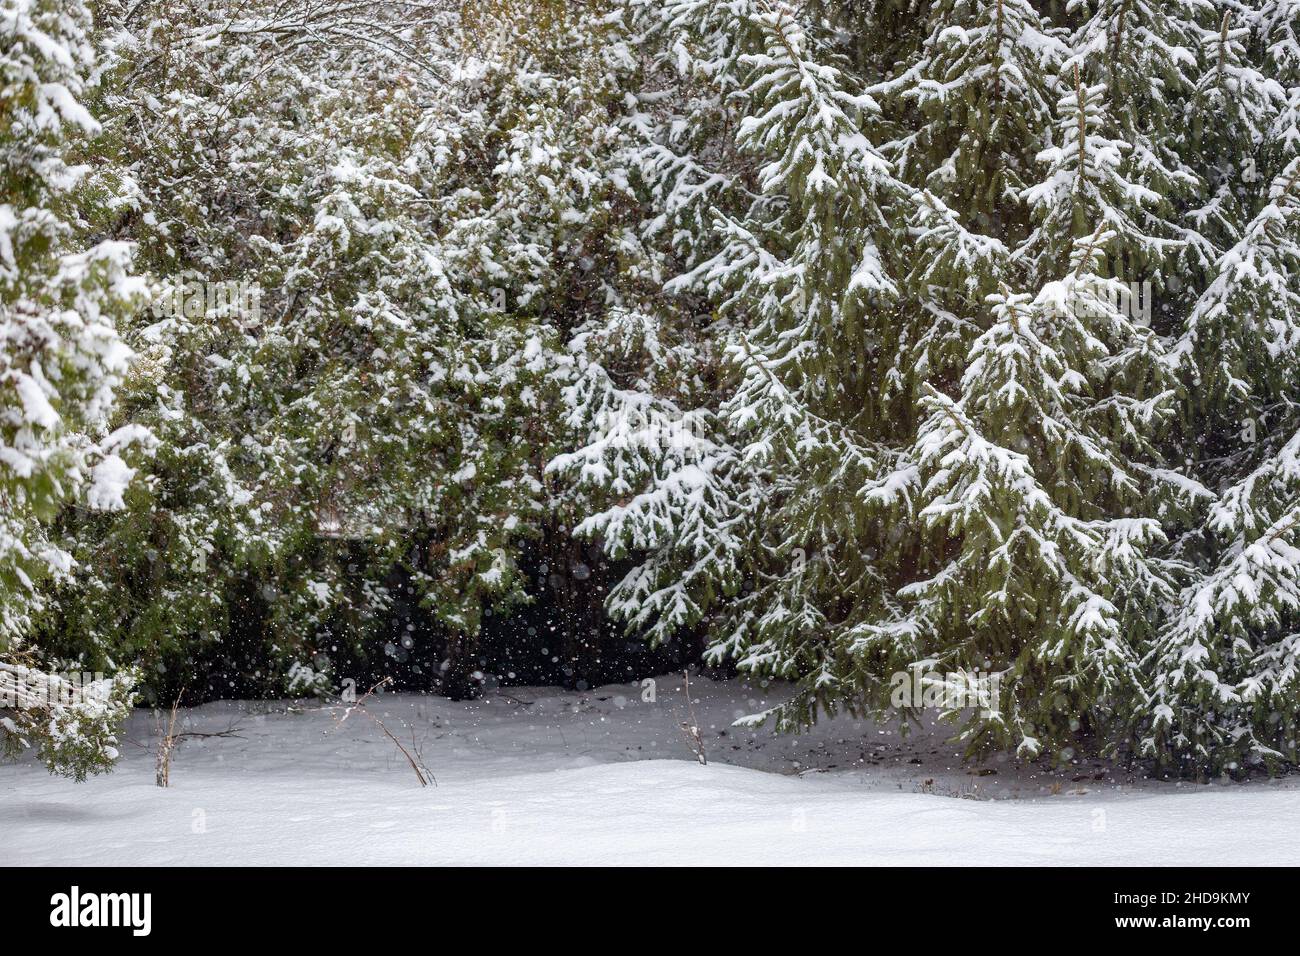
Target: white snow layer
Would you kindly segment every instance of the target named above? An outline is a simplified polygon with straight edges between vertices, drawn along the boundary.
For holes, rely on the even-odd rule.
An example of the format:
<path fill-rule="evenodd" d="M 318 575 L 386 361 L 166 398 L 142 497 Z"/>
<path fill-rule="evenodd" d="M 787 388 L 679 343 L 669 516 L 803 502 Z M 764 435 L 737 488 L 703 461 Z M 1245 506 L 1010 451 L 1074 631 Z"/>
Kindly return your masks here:
<path fill-rule="evenodd" d="M 942 734 L 926 731 L 903 737 L 894 729 L 840 718 L 797 738 L 732 727 L 730 721 L 780 699 L 742 682 L 691 681 L 710 763 L 696 764 L 679 727 L 686 715 L 680 677 L 663 677 L 651 702 L 634 683 L 570 693 L 548 688 L 513 688 L 467 704 L 416 695 L 387 695 L 368 704 L 403 741 L 414 740 L 438 784 L 423 789 L 401 755 L 374 724 L 358 713 L 339 726 L 340 711 L 309 704 L 220 702 L 189 710 L 178 730 L 221 731 L 235 723 L 241 738 L 186 739 L 173 755 L 170 790 L 154 785 L 155 720 L 139 711 L 126 730 L 122 762 L 114 773 L 79 785 L 52 776 L 31 760 L 0 768 L 0 864 L 146 865 L 321 864 L 912 864 L 1300 864 L 1300 780 L 1200 784 L 1145 781 L 1114 768 L 1088 762 L 1059 772 L 1005 758 L 977 767 L 963 766 Z"/>

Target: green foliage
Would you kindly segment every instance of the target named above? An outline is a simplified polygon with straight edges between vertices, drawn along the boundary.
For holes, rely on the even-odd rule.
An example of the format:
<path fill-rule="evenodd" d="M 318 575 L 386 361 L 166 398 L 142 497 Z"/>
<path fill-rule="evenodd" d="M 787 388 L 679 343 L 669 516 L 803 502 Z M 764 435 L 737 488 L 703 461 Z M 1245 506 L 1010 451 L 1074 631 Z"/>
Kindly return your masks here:
<path fill-rule="evenodd" d="M 66 578 L 74 561 L 47 530 L 61 506 L 103 511 L 121 508 L 124 489 L 134 471 L 122 457 L 143 435 L 135 425 L 108 432 L 116 390 L 126 370 L 130 351 L 119 338 L 116 325 L 141 299 L 140 281 L 130 274 L 131 248 L 126 243 L 92 240 L 80 213 L 109 203 L 102 189 L 111 179 L 88 183 L 88 168 L 73 159 L 100 127 L 81 102 L 94 76 L 90 13 L 82 3 L 13 0 L 6 4 L 0 43 L 0 305 L 0 675 L 6 683 L 26 673 L 24 642 L 33 616 L 43 610 L 47 581 Z M 65 708 L 14 694 L 15 701 L 1 701 L 0 734 L 7 750 L 34 741 L 50 769 L 80 778 L 109 764 L 113 729 L 128 708 L 133 676 L 124 670 L 109 691 Z"/>
<path fill-rule="evenodd" d="M 788 729 L 838 711 L 894 718 L 898 675 L 941 670 L 995 676 L 999 706 L 944 710 L 970 748 L 1067 761 L 1084 749 L 1137 756 L 1187 773 L 1290 765 L 1300 700 L 1296 666 L 1300 295 L 1295 192 L 1300 139 L 1300 7 L 1281 0 L 1233 5 L 1229 15 L 1201 0 L 846 2 L 759 0 L 475 0 L 421 3 L 98 3 L 95 29 L 81 4 L 7 0 L 50 44 L 5 36 L 0 173 L 0 640 L 98 669 L 140 667 L 150 694 L 198 680 L 210 655 L 246 659 L 253 692 L 320 692 L 345 663 L 374 658 L 412 604 L 446 647 L 436 689 L 473 693 L 485 623 L 554 597 L 545 583 L 597 553 L 626 571 L 607 592 L 565 581 L 564 663 L 595 666 L 598 607 L 650 645 L 704 639 L 707 659 L 796 687 L 775 718 Z"/>

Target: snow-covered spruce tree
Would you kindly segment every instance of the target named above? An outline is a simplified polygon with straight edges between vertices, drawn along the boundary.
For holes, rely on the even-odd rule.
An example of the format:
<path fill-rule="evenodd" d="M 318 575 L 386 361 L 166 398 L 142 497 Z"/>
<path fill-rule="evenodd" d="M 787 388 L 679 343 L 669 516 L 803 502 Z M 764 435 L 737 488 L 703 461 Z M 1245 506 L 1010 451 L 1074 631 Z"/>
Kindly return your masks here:
<path fill-rule="evenodd" d="M 113 199 L 86 186 L 87 169 L 75 156 L 100 129 L 83 104 L 94 68 L 91 15 L 82 3 L 59 0 L 6 0 L 0 27 L 0 315 L 0 734 L 7 752 L 34 746 L 51 770 L 79 778 L 108 768 L 115 757 L 114 730 L 129 706 L 134 675 L 125 669 L 114 678 L 78 688 L 40 668 L 53 665 L 28 638 L 33 613 L 41 607 L 41 579 L 68 575 L 74 561 L 45 528 L 60 506 L 70 503 L 97 511 L 118 508 L 133 472 L 121 455 L 142 436 L 132 427 L 108 433 L 104 426 L 131 352 L 119 339 L 115 325 L 140 300 L 141 284 L 131 273 L 131 247 L 119 242 L 90 243 L 84 210 Z"/>
<path fill-rule="evenodd" d="M 906 180 L 934 194 L 979 232 L 1014 246 L 1028 234 L 1028 216 L 1022 190 L 1037 180 L 1037 153 L 1053 122 L 1061 68 L 1069 52 L 1061 38 L 1026 0 L 944 0 L 931 6 L 928 16 L 929 33 L 920 52 L 895 77 L 877 86 L 903 133 L 883 146 Z"/>
<path fill-rule="evenodd" d="M 1143 742 L 1145 752 L 1178 772 L 1240 771 L 1255 765 L 1279 766 L 1296 761 L 1297 688 L 1296 595 L 1300 593 L 1296 570 L 1297 434 L 1295 364 L 1300 355 L 1300 291 L 1295 278 L 1300 259 L 1300 203 L 1300 144 L 1295 133 L 1295 92 L 1300 82 L 1294 37 L 1300 12 L 1292 4 L 1269 4 L 1256 16 L 1254 41 L 1241 45 L 1263 50 L 1267 81 L 1258 82 L 1259 115 L 1225 124 L 1251 133 L 1238 139 L 1237 166 L 1224 170 L 1225 188 L 1235 199 L 1226 248 L 1215 263 L 1207 285 L 1191 309 L 1174 354 L 1193 386 L 1188 404 L 1189 431 L 1199 437 L 1190 450 L 1207 482 L 1222 490 L 1203 533 L 1189 540 L 1188 552 L 1199 559 L 1203 572 L 1184 589 L 1149 657 L 1154 676 L 1149 709 L 1153 719 Z M 1223 75 L 1234 77 L 1236 34 L 1224 27 Z"/>
<path fill-rule="evenodd" d="M 1170 600 L 1177 571 L 1162 555 L 1165 523 L 1187 509 L 1189 482 L 1161 467 L 1153 440 L 1161 420 L 1171 415 L 1173 394 L 1155 334 L 1113 306 L 1119 291 L 1096 272 L 1109 235 L 1099 232 L 1076 242 L 1071 272 L 1033 294 L 1003 292 L 993 297 L 994 323 L 975 343 L 956 399 L 932 391 L 916 448 L 923 481 L 921 520 L 944 533 L 943 557 L 931 576 L 901 590 L 911 607 L 906 616 L 880 631 L 884 640 L 906 636 L 938 673 L 985 672 L 998 677 L 999 706 L 970 713 L 962 732 L 972 751 L 1011 747 L 1033 757 L 1046 747 L 1063 754 L 1078 737 L 1092 735 L 1111 748 L 1126 739 L 1125 721 L 1142 693 L 1141 656 L 1162 602 Z"/>
<path fill-rule="evenodd" d="M 1134 146 L 1118 136 L 1109 116 L 1105 84 L 1087 84 L 1077 64 L 1070 68 L 1067 90 L 1058 102 L 1056 127 L 1051 144 L 1040 152 L 1041 178 L 1023 191 L 1034 212 L 1034 229 L 1015 253 L 1032 267 L 1031 276 L 1045 282 L 1068 267 L 1075 240 L 1099 225 L 1117 237 L 1111 255 L 1119 260 L 1114 270 L 1119 276 L 1159 275 L 1167 254 L 1179 244 L 1152 231 L 1162 226 L 1157 211 L 1168 203 L 1163 195 L 1131 176 L 1139 167 L 1127 160 Z"/>
<path fill-rule="evenodd" d="M 1212 567 L 1183 591 L 1150 655 L 1154 675 L 1149 702 L 1150 727 L 1142 742 L 1144 753 L 1179 772 L 1240 771 L 1255 765 L 1295 764 L 1297 757 L 1297 676 L 1300 669 L 1300 582 L 1296 570 L 1300 555 L 1296 540 L 1300 517 L 1300 433 L 1295 433 L 1290 441 L 1227 491 L 1212 511 L 1210 529 L 1223 542 Z"/>
<path fill-rule="evenodd" d="M 1290 382 L 1288 359 L 1295 354 L 1294 293 L 1288 280 L 1288 260 L 1293 248 L 1286 212 L 1289 207 L 1288 165 L 1300 152 L 1300 138 L 1296 131 L 1296 91 L 1300 84 L 1287 17 L 1281 8 L 1270 3 L 1249 25 L 1234 29 L 1226 13 L 1220 33 L 1213 38 L 1207 70 L 1198 88 L 1200 105 L 1215 112 L 1216 122 L 1206 125 L 1196 142 L 1205 153 L 1215 197 L 1192 215 L 1197 232 L 1216 237 L 1215 255 L 1186 314 L 1175 354 L 1193 388 L 1190 411 L 1197 419 L 1190 430 L 1209 439 L 1198 456 L 1220 460 L 1237 441 L 1237 433 L 1248 419 L 1258 424 Z M 1241 61 L 1247 49 L 1263 49 L 1263 75 Z M 1249 436 L 1247 455 L 1255 451 L 1253 430 Z"/>
<path fill-rule="evenodd" d="M 1088 99 L 1085 136 L 1109 140 L 1121 152 L 1119 170 L 1132 193 L 1127 209 L 1128 225 L 1107 220 L 1119 233 L 1110 271 L 1126 280 L 1138 277 L 1151 282 L 1156 295 L 1164 302 L 1178 297 L 1188 270 L 1204 269 L 1214 258 L 1213 245 L 1183 212 L 1205 205 L 1206 165 L 1196 140 L 1196 132 L 1219 119 L 1201 112 L 1195 99 L 1198 77 L 1202 76 L 1210 50 L 1221 16 L 1209 0 L 1071 0 L 1065 8 L 1080 20 L 1069 41 L 1073 53 L 1065 64 L 1067 76 L 1080 69 L 1079 86 Z"/>
<path fill-rule="evenodd" d="M 1030 5 L 1019 0 L 953 1 L 932 7 L 924 44 L 896 68 L 897 75 L 871 89 L 883 97 L 894 135 L 881 148 L 916 191 L 910 225 L 912 250 L 904 280 L 903 308 L 908 311 L 897 366 L 908 371 L 909 405 L 914 407 L 923 382 L 953 384 L 960 377 L 971 343 L 991 321 L 987 300 L 1001 282 L 1014 282 L 1025 269 L 1010 254 L 1027 238 L 1031 223 L 1025 188 L 1038 180 L 1041 143 L 1050 140 L 1055 122 L 1054 107 L 1060 94 L 1058 72 L 1068 52 L 1058 33 Z"/>
<path fill-rule="evenodd" d="M 888 610 L 902 556 L 898 521 L 906 511 L 916 472 L 899 447 L 908 418 L 889 407 L 881 382 L 898 371 L 891 363 L 899 340 L 897 217 L 908 193 L 866 134 L 880 115 L 874 99 L 845 91 L 843 74 L 810 58 L 805 32 L 787 7 L 763 4 L 750 16 L 760 30 L 764 49 L 745 55 L 747 114 L 737 129 L 737 144 L 758 158 L 757 182 L 765 195 L 779 197 L 766 218 L 718 218 L 725 245 L 715 259 L 699 268 L 745 317 L 728 350 L 741 379 L 722 409 L 747 461 L 768 470 L 763 504 L 749 515 L 750 537 L 760 548 L 753 587 L 737 604 L 738 613 L 710 650 L 734 656 L 744 670 L 798 679 L 799 692 L 778 717 L 788 727 L 844 706 L 854 711 L 882 688 L 881 676 L 897 667 L 906 648 L 890 645 L 869 656 L 857 652 L 862 628 Z"/>
<path fill-rule="evenodd" d="M 719 424 L 707 405 L 710 339 L 647 312 L 618 311 L 574 336 L 575 378 L 563 391 L 568 423 L 580 448 L 555 455 L 547 470 L 567 479 L 559 494 L 582 519 L 574 528 L 578 535 L 596 538 L 612 561 L 634 556 L 637 565 L 610 591 L 609 606 L 638 635 L 656 645 L 672 641 L 680 633 L 691 629 L 736 580 L 739 542 L 728 526 L 719 527 L 718 516 L 746 503 L 735 495 L 744 487 L 727 479 L 745 468 L 734 448 L 713 436 Z"/>
<path fill-rule="evenodd" d="M 879 241 L 890 237 L 894 205 L 908 194 L 863 131 L 879 112 L 871 98 L 846 94 L 841 72 L 810 57 L 811 41 L 784 4 L 649 4 L 639 21 L 667 47 L 659 68 L 680 68 L 688 87 L 676 109 L 691 110 L 698 83 L 723 75 L 736 84 L 736 143 L 713 143 L 709 158 L 719 166 L 712 235 L 687 250 L 682 272 L 667 284 L 682 308 L 706 294 L 723 317 L 711 332 L 730 336 L 728 399 L 715 411 L 664 404 L 654 410 L 668 422 L 690 422 L 670 453 L 649 454 L 623 483 L 613 469 L 623 448 L 608 442 L 562 461 L 618 488 L 620 500 L 579 527 L 645 558 L 611 594 L 611 610 L 660 636 L 703 622 L 712 633 L 711 659 L 733 658 L 744 671 L 796 679 L 800 691 L 780 715 L 785 726 L 811 720 L 819 709 L 861 709 L 868 693 L 888 697 L 880 662 L 849 653 L 858 627 L 890 603 L 900 534 L 889 535 L 888 516 L 899 512 L 914 478 L 894 431 L 901 423 L 882 414 L 876 382 L 897 347 L 896 282 Z M 644 127 L 670 131 L 681 117 L 667 108 Z M 653 156 L 680 144 L 660 132 L 647 149 Z"/>
<path fill-rule="evenodd" d="M 569 345 L 574 369 L 562 392 L 567 432 L 547 470 L 559 479 L 555 490 L 573 514 L 576 534 L 599 543 L 610 560 L 636 562 L 611 591 L 607 606 L 632 632 L 657 646 L 693 632 L 710 611 L 740 587 L 741 542 L 720 516 L 754 507 L 754 486 L 717 413 L 717 389 L 728 376 L 722 354 L 724 319 L 712 314 L 705 281 L 678 283 L 673 297 L 662 295 L 663 282 L 709 261 L 721 246 L 712 226 L 716 208 L 759 209 L 770 201 L 751 190 L 749 160 L 740 157 L 727 131 L 738 119 L 733 101 L 746 71 L 739 59 L 757 34 L 755 25 L 735 16 L 736 4 L 634 2 L 626 4 L 632 40 L 644 58 L 629 111 L 620 119 L 618 161 L 626 170 L 636 208 L 621 238 L 625 249 L 637 252 L 636 286 L 622 282 L 607 308 L 576 329 Z"/>
<path fill-rule="evenodd" d="M 835 44 L 813 42 L 785 8 L 763 3 L 638 5 L 646 36 L 666 50 L 656 66 L 680 68 L 684 79 L 720 77 L 735 119 L 740 155 L 702 136 L 675 144 L 693 155 L 662 166 L 693 171 L 653 197 L 696 198 L 687 187 L 708 182 L 713 190 L 716 250 L 692 236 L 670 291 L 710 297 L 725 318 L 712 331 L 730 335 L 736 386 L 718 414 L 691 411 L 703 429 L 671 455 L 630 456 L 616 443 L 593 446 L 558 463 L 620 490 L 620 501 L 580 526 L 645 557 L 614 593 L 610 609 L 659 635 L 704 621 L 715 635 L 714 656 L 733 656 L 744 669 L 800 680 L 800 693 L 781 714 L 786 726 L 812 720 L 819 710 L 887 711 L 890 673 L 926 661 L 1005 675 L 1010 711 L 965 728 L 973 747 L 1062 748 L 1103 728 L 1122 740 L 1142 698 L 1141 654 L 1182 567 L 1166 557 L 1165 536 L 1207 492 L 1163 466 L 1157 442 L 1171 413 L 1172 381 L 1155 334 L 1128 313 L 1128 291 L 1101 276 L 1144 268 L 1158 279 L 1182 245 L 1167 218 L 1175 206 L 1129 176 L 1141 173 L 1099 86 L 1071 68 L 1060 81 L 1035 68 L 1035 53 L 1059 65 L 1069 60 L 1059 31 L 1023 6 L 952 9 L 983 43 L 963 45 L 940 15 L 917 65 L 876 86 L 900 131 L 877 152 L 861 132 L 883 128 L 871 100 L 843 92 L 864 83 L 809 57 Z M 980 409 L 967 434 L 1029 484 L 1005 485 L 1000 515 L 1046 544 L 1037 564 L 1015 542 L 1002 556 L 1010 578 L 1001 617 L 987 560 L 997 546 L 973 512 L 951 525 L 935 517 L 966 475 L 940 472 L 945 403 Z M 706 81 L 643 122 L 650 155 L 663 156 L 710 85 Z M 986 360 L 1011 330 L 1008 308 L 1035 338 L 1026 369 Z M 996 392 L 997 374 L 1033 377 L 1034 397 Z M 966 126 L 946 120 L 949 97 L 973 118 Z M 987 297 L 1000 281 L 1040 292 Z M 1016 111 L 988 94 L 997 75 L 1007 82 L 999 94 L 1024 108 Z M 1053 607 L 1038 589 L 1049 579 L 1062 588 Z M 1097 226 L 1115 230 L 1105 238 L 1115 258 L 1104 260 Z M 915 461 L 924 462 L 927 492 L 920 496 Z M 881 154 L 898 159 L 905 179 L 897 179 Z M 675 405 L 660 410 L 668 422 L 683 415 Z M 752 198 L 732 184 L 755 183 Z"/>
<path fill-rule="evenodd" d="M 1178 138 L 1179 147 L 1195 159 L 1201 185 L 1200 194 L 1184 209 L 1183 220 L 1195 251 L 1192 292 L 1204 288 L 1223 250 L 1234 243 L 1252 214 L 1259 208 L 1268 183 L 1262 167 L 1271 161 L 1261 154 L 1274 136 L 1271 128 L 1284 101 L 1285 89 L 1274 74 L 1276 70 L 1258 59 L 1264 29 L 1252 12 L 1227 10 L 1214 30 L 1200 30 L 1201 71 L 1192 96 L 1185 104 L 1186 128 Z"/>

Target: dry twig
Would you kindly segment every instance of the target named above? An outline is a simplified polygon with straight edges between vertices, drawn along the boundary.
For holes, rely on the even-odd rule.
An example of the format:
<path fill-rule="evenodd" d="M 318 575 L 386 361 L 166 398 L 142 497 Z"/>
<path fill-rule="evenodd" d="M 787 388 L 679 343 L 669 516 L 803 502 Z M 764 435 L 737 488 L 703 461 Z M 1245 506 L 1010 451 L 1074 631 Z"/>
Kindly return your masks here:
<path fill-rule="evenodd" d="M 690 694 L 689 681 L 689 671 L 684 671 L 685 683 L 685 692 L 689 715 L 689 720 L 681 722 L 681 727 L 700 765 L 707 765 L 707 759 L 702 734 Z"/>
<path fill-rule="evenodd" d="M 178 695 L 171 708 L 166 733 L 162 732 L 161 721 L 158 726 L 160 740 L 156 751 L 155 776 L 157 787 L 169 788 L 170 766 L 172 757 L 176 746 L 185 739 L 224 738 L 243 739 L 238 732 L 241 728 L 232 722 L 225 731 L 211 732 L 187 731 L 177 732 L 175 728 L 183 692 Z"/>
<path fill-rule="evenodd" d="M 424 762 L 419 747 L 415 742 L 414 729 L 410 727 L 412 736 L 412 750 L 408 750 L 379 717 L 364 708 L 365 703 L 378 689 L 391 682 L 391 678 L 385 677 L 374 685 L 356 701 L 348 706 L 338 722 L 338 727 L 343 724 L 353 711 L 358 710 L 376 724 L 384 734 L 399 750 L 417 777 L 422 788 L 432 782 L 436 787 L 436 778 Z"/>

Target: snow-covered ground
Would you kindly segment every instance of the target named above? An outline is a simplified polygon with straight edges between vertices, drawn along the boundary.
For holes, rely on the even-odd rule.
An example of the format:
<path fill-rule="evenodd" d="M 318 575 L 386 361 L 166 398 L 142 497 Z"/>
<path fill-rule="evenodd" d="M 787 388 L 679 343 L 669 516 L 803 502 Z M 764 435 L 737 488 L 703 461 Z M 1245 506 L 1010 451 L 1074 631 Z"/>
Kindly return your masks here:
<path fill-rule="evenodd" d="M 339 724 L 340 711 L 302 703 L 234 702 L 205 705 L 183 714 L 183 730 L 220 731 L 236 725 L 239 738 L 187 739 L 174 754 L 170 790 L 154 786 L 155 720 L 139 711 L 129 725 L 117 771 L 80 785 L 52 776 L 32 761 L 0 767 L 0 864 L 633 864 L 1300 864 L 1300 779 L 1200 785 L 1140 780 L 1092 763 L 1055 773 L 1007 759 L 965 767 L 939 732 L 901 736 L 893 729 L 840 718 L 797 738 L 731 727 L 732 719 L 775 703 L 780 691 L 691 679 L 710 763 L 696 764 L 679 725 L 686 714 L 681 676 L 658 678 L 652 702 L 635 683 L 572 693 L 549 688 L 513 688 L 467 704 L 414 695 L 386 695 L 367 704 L 410 748 L 412 739 L 438 783 L 424 789 L 395 746 L 360 713 Z"/>

